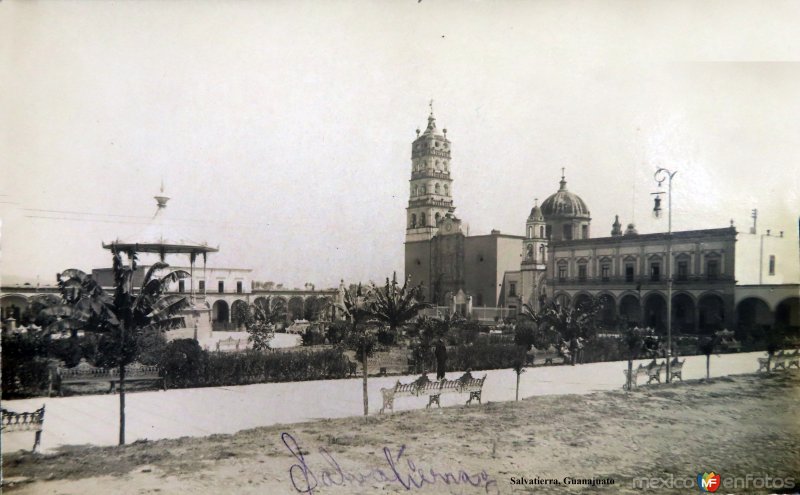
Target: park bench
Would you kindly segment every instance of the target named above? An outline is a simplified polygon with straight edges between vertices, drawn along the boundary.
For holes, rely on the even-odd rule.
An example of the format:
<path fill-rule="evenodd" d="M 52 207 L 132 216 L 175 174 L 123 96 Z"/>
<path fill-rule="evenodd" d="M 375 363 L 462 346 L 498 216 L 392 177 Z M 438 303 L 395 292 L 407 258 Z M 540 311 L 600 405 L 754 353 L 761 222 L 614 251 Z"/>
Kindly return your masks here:
<path fill-rule="evenodd" d="M 676 378 L 680 379 L 682 382 L 682 369 L 685 362 L 685 359 L 681 361 L 676 357 L 671 361 L 670 380 Z"/>
<path fill-rule="evenodd" d="M 474 378 L 470 375 L 466 375 L 455 380 L 426 381 L 420 380 L 405 384 L 398 380 L 393 388 L 382 388 L 383 406 L 380 410 L 381 415 L 387 409 L 393 410 L 394 400 L 399 397 L 410 396 L 423 396 L 427 395 L 429 399 L 426 408 L 435 403 L 440 407 L 440 398 L 442 394 L 453 393 L 468 393 L 469 397 L 465 404 L 469 405 L 475 399 L 481 404 L 481 395 L 486 375 L 481 378 Z"/>
<path fill-rule="evenodd" d="M 646 366 L 648 380 L 647 384 L 650 384 L 654 380 L 661 384 L 661 378 L 660 378 L 662 371 L 666 370 L 666 361 L 658 364 L 655 359 Z"/>
<path fill-rule="evenodd" d="M 787 363 L 786 367 L 787 369 L 794 365 L 796 368 L 800 369 L 800 350 L 795 350 L 795 352 L 786 356 L 787 358 Z"/>
<path fill-rule="evenodd" d="M 758 364 L 758 372 L 763 370 L 769 372 L 771 367 L 772 370 L 777 370 L 778 368 L 787 369 L 794 365 L 795 367 L 800 368 L 800 351 L 796 350 L 792 353 L 787 353 L 782 350 L 771 356 L 757 358 Z"/>
<path fill-rule="evenodd" d="M 57 366 L 55 374 L 59 395 L 63 395 L 63 384 L 82 384 L 98 382 L 109 382 L 108 394 L 114 392 L 117 384 L 120 380 L 118 368 L 104 368 L 92 366 L 83 358 L 78 365 L 72 368 Z M 125 382 L 154 381 L 161 381 L 161 389 L 166 390 L 166 376 L 161 376 L 158 365 L 145 365 L 135 362 L 126 366 Z M 52 389 L 52 382 L 49 391 L 49 396 Z"/>
<path fill-rule="evenodd" d="M 623 389 L 628 390 L 630 383 L 630 388 L 638 388 L 638 377 L 647 373 L 647 367 L 639 363 L 639 366 L 630 370 L 626 369 L 623 370 L 623 373 L 626 379 Z"/>
<path fill-rule="evenodd" d="M 1 408 L 2 414 L 2 426 L 1 430 L 3 435 L 13 432 L 24 431 L 35 431 L 35 436 L 32 451 L 33 453 L 40 445 L 44 419 L 45 409 L 45 405 L 33 412 L 26 412 L 18 413 Z"/>
<path fill-rule="evenodd" d="M 216 351 L 221 352 L 239 352 L 241 346 L 242 349 L 246 348 L 246 342 L 242 345 L 241 339 L 235 339 L 232 337 L 228 337 L 230 338 L 218 340 L 216 344 Z"/>

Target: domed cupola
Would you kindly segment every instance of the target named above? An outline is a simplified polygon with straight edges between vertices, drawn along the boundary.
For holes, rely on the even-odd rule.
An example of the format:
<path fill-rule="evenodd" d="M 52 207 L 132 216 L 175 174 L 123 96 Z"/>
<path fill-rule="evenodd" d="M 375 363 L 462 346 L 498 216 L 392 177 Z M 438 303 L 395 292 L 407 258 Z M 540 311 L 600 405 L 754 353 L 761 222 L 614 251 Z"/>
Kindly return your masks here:
<path fill-rule="evenodd" d="M 567 190 L 566 181 L 562 174 L 559 190 L 554 194 L 548 197 L 542 204 L 541 209 L 544 216 L 548 218 L 551 217 L 590 217 L 590 213 L 588 208 L 584 201 L 577 195 Z"/>
<path fill-rule="evenodd" d="M 537 202 L 531 210 L 528 219 L 529 222 L 544 222 L 544 217 L 542 211 L 540 207 Z"/>
<path fill-rule="evenodd" d="M 547 225 L 548 238 L 557 241 L 566 240 L 585 239 L 589 238 L 590 212 L 585 202 L 578 195 L 567 190 L 563 167 L 559 190 L 547 198 L 541 205 L 541 212 Z"/>

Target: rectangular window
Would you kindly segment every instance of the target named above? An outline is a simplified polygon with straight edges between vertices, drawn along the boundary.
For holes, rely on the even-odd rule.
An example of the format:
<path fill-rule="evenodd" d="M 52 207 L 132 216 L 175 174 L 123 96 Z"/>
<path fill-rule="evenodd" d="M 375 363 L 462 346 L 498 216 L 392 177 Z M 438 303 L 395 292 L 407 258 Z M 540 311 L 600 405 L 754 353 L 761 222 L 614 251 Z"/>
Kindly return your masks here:
<path fill-rule="evenodd" d="M 651 281 L 659 281 L 660 279 L 660 263 L 656 262 L 655 263 L 651 263 L 650 278 Z"/>
<path fill-rule="evenodd" d="M 572 240 L 573 236 L 573 229 L 571 224 L 566 224 L 562 226 L 563 230 L 563 239 L 566 240 Z"/>
<path fill-rule="evenodd" d="M 582 228 L 581 233 L 582 231 L 582 239 L 586 239 L 589 237 L 588 232 L 588 227 L 587 225 L 583 225 Z"/>
<path fill-rule="evenodd" d="M 561 282 L 562 281 L 566 280 L 567 273 L 567 269 L 565 265 L 560 265 L 558 268 L 558 278 Z"/>
<path fill-rule="evenodd" d="M 578 277 L 580 281 L 585 281 L 587 277 L 587 266 L 583 264 L 582 264 L 578 266 Z"/>
<path fill-rule="evenodd" d="M 549 239 L 551 238 L 552 232 L 552 226 L 550 225 L 546 225 L 546 238 Z"/>
<path fill-rule="evenodd" d="M 185 287 L 184 280 L 179 280 L 178 285 L 178 292 L 182 293 L 185 291 Z"/>
<path fill-rule="evenodd" d="M 608 282 L 610 278 L 610 265 L 608 264 L 604 264 L 602 265 L 601 266 L 601 271 L 602 281 L 604 282 Z"/>
<path fill-rule="evenodd" d="M 712 280 L 717 278 L 719 274 L 719 264 L 718 260 L 707 260 L 707 266 L 706 273 L 708 279 Z"/>
<path fill-rule="evenodd" d="M 220 293 L 224 293 L 224 281 L 218 281 L 218 292 Z"/>
<path fill-rule="evenodd" d="M 509 297 L 515 297 L 517 296 L 516 291 L 516 283 L 512 282 L 509 285 Z"/>
<path fill-rule="evenodd" d="M 199 287 L 198 287 L 200 292 L 204 292 L 205 290 L 205 282 L 204 280 L 200 280 L 199 283 Z"/>
<path fill-rule="evenodd" d="M 631 263 L 627 263 L 625 266 L 625 278 L 626 282 L 633 282 L 634 280 L 634 265 Z"/>
<path fill-rule="evenodd" d="M 236 290 L 238 294 L 244 293 L 243 292 L 243 282 L 241 281 L 237 281 L 236 284 Z"/>
<path fill-rule="evenodd" d="M 769 273 L 770 277 L 775 275 L 775 271 L 776 259 L 775 255 L 770 255 L 769 260 Z"/>
<path fill-rule="evenodd" d="M 688 280 L 688 261 L 678 261 L 677 270 L 677 280 L 684 281 Z"/>

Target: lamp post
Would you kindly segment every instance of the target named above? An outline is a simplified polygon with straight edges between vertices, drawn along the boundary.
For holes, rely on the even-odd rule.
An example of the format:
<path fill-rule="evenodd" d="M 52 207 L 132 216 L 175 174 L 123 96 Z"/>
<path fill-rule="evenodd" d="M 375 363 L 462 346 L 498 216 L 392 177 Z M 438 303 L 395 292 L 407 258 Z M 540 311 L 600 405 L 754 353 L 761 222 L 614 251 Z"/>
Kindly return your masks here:
<path fill-rule="evenodd" d="M 668 225 L 666 270 L 667 280 L 667 357 L 666 383 L 671 382 L 671 369 L 672 347 L 671 335 L 672 311 L 672 269 L 671 265 L 672 247 L 672 221 L 671 202 L 672 180 L 677 171 L 671 171 L 665 168 L 661 167 L 656 170 L 654 176 L 659 188 L 666 179 L 667 183 L 667 195 L 668 203 L 667 207 Z M 664 193 L 660 191 L 654 194 L 654 205 L 653 214 L 658 218 L 662 213 L 660 195 Z"/>

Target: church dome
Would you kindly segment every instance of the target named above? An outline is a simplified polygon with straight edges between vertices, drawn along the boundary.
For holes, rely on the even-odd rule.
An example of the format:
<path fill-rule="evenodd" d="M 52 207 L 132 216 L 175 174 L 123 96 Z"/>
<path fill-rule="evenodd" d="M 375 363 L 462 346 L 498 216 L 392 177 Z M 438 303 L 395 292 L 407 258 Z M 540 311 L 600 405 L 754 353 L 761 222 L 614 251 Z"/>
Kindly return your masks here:
<path fill-rule="evenodd" d="M 531 208 L 530 214 L 528 220 L 531 221 L 537 221 L 541 222 L 545 220 L 544 219 L 541 208 L 539 206 L 537 201 L 532 209 Z"/>
<path fill-rule="evenodd" d="M 554 194 L 548 197 L 541 205 L 541 212 L 546 217 L 560 216 L 589 217 L 590 213 L 588 208 L 584 201 L 577 195 L 567 190 L 563 174 L 559 190 Z"/>

